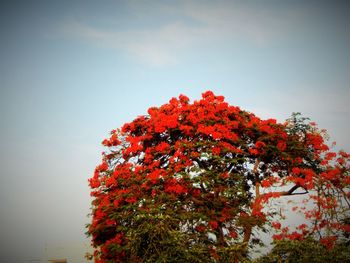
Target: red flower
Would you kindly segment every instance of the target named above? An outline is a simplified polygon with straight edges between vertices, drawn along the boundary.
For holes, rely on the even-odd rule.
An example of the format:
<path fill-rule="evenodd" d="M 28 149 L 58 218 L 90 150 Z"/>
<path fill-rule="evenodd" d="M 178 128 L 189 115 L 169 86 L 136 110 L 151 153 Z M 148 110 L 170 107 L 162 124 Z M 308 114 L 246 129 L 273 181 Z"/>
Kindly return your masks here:
<path fill-rule="evenodd" d="M 266 146 L 264 142 L 258 141 L 257 141 L 255 145 L 256 148 L 259 149 L 260 149 Z"/>
<path fill-rule="evenodd" d="M 281 223 L 277 222 L 272 222 L 272 227 L 276 229 L 280 229 L 281 227 Z"/>
<path fill-rule="evenodd" d="M 321 238 L 320 241 L 324 246 L 326 246 L 327 249 L 332 249 L 334 246 L 337 239 L 337 237 L 335 236 L 329 236 L 327 237 Z"/>
<path fill-rule="evenodd" d="M 284 151 L 286 148 L 286 143 L 282 141 L 281 141 L 277 143 L 277 147 L 280 151 Z"/>
<path fill-rule="evenodd" d="M 261 186 L 264 187 L 269 187 L 273 184 L 272 183 L 270 180 L 266 179 L 267 180 L 262 180 L 261 182 Z"/>
<path fill-rule="evenodd" d="M 162 152 L 168 152 L 170 148 L 170 145 L 169 144 L 165 142 L 161 142 L 161 143 L 157 145 L 155 149 L 157 150 L 155 151 Z"/>
<path fill-rule="evenodd" d="M 197 188 L 196 188 L 192 190 L 192 195 L 195 197 L 197 197 L 201 195 L 201 190 Z"/>
<path fill-rule="evenodd" d="M 182 194 L 187 193 L 187 189 L 181 185 L 179 184 L 169 184 L 165 186 L 165 192 L 178 194 Z"/>
<path fill-rule="evenodd" d="M 292 173 L 296 175 L 299 175 L 301 173 L 301 169 L 297 167 L 293 167 L 295 168 L 292 168 Z"/>
<path fill-rule="evenodd" d="M 189 100 L 190 99 L 186 96 L 182 94 L 180 94 L 179 98 L 181 103 L 184 104 L 188 104 Z"/>
<path fill-rule="evenodd" d="M 209 221 L 208 223 L 209 225 L 213 230 L 218 228 L 218 222 L 214 221 Z"/>
<path fill-rule="evenodd" d="M 225 173 L 221 173 L 220 176 L 224 179 L 230 178 L 229 177 L 229 173 L 227 172 L 223 172 Z"/>
<path fill-rule="evenodd" d="M 214 147 L 212 150 L 212 153 L 217 156 L 219 156 L 221 151 L 222 150 L 218 147 Z"/>
<path fill-rule="evenodd" d="M 253 148 L 249 148 L 249 153 L 253 155 L 258 155 L 259 153 L 259 151 L 257 149 Z"/>
<path fill-rule="evenodd" d="M 205 99 L 210 99 L 215 97 L 214 93 L 211 91 L 207 91 L 203 93 L 202 92 L 202 97 Z"/>
<path fill-rule="evenodd" d="M 89 178 L 91 179 L 88 179 L 90 187 L 93 188 L 98 188 L 100 186 L 100 182 L 99 180 L 94 178 Z"/>
<path fill-rule="evenodd" d="M 129 203 L 133 203 L 132 204 L 137 202 L 137 198 L 133 196 L 134 197 L 128 197 L 125 201 Z"/>
<path fill-rule="evenodd" d="M 284 235 L 282 234 L 275 234 L 272 236 L 273 240 L 282 240 L 284 237 Z"/>
<path fill-rule="evenodd" d="M 297 229 L 303 230 L 308 226 L 306 224 L 302 224 L 298 226 Z"/>
<path fill-rule="evenodd" d="M 111 146 L 110 141 L 106 139 L 105 138 L 102 142 L 103 145 L 106 146 Z"/>
<path fill-rule="evenodd" d="M 206 227 L 203 225 L 199 225 L 195 227 L 196 231 L 201 232 L 205 232 L 206 231 Z"/>
<path fill-rule="evenodd" d="M 233 238 L 237 238 L 238 236 L 237 232 L 233 231 L 230 231 L 229 234 L 230 237 Z"/>
<path fill-rule="evenodd" d="M 180 130 L 184 132 L 186 135 L 190 135 L 192 130 L 193 130 L 193 127 L 188 125 L 181 125 L 180 128 Z"/>
<path fill-rule="evenodd" d="M 105 162 L 104 162 L 100 164 L 97 169 L 99 170 L 97 171 L 103 172 L 108 170 L 108 164 Z"/>

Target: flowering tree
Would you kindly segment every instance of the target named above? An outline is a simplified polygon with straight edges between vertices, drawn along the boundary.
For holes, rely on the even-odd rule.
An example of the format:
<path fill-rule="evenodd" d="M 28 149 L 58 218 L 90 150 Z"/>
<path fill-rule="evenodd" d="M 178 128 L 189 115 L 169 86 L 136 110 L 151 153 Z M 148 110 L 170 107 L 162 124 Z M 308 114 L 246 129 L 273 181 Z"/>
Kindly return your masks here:
<path fill-rule="evenodd" d="M 141 116 L 121 128 L 112 131 L 110 138 L 104 140 L 102 144 L 108 148 L 89 182 L 92 189 L 92 222 L 88 227 L 88 232 L 92 237 L 92 243 L 95 248 L 95 262 L 237 262 L 248 258 L 249 248 L 260 242 L 256 230 L 264 230 L 272 226 L 276 231 L 274 238 L 278 240 L 292 239 L 297 240 L 314 237 L 330 250 L 337 241 L 339 232 L 349 232 L 349 224 L 342 220 L 349 214 L 349 155 L 343 151 L 338 154 L 329 151 L 325 143 L 325 133 L 295 113 L 286 123 L 281 124 L 272 119 L 262 120 L 253 114 L 225 102 L 224 97 L 208 92 L 203 93 L 201 100 L 191 103 L 186 96 L 181 95 L 158 108 L 149 108 L 147 116 Z M 282 226 L 276 220 L 281 215 L 277 209 L 266 209 L 271 199 L 306 194 L 313 205 L 299 206 L 293 209 L 303 212 L 309 223 L 301 225 L 294 231 Z"/>

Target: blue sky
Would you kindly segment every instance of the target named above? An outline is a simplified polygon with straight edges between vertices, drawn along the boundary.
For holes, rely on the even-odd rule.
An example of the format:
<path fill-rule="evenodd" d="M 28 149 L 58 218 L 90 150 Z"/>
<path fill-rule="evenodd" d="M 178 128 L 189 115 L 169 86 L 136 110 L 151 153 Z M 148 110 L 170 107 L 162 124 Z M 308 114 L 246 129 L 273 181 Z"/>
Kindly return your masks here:
<path fill-rule="evenodd" d="M 90 201 L 87 182 L 100 158 L 102 139 L 108 136 L 109 131 L 145 113 L 150 106 L 158 106 L 181 93 L 198 100 L 202 92 L 209 89 L 220 95 L 224 95 L 229 103 L 255 113 L 263 118 L 276 118 L 282 122 L 293 112 L 301 112 L 327 130 L 340 149 L 350 150 L 349 100 L 350 92 L 350 5 L 343 1 L 132 1 L 2 1 L 0 5 L 0 26 L 1 30 L 0 55 L 1 163 L 0 190 L 0 237 L 1 247 L 10 254 L 18 248 L 28 257 L 35 257 L 45 243 L 83 241 Z"/>

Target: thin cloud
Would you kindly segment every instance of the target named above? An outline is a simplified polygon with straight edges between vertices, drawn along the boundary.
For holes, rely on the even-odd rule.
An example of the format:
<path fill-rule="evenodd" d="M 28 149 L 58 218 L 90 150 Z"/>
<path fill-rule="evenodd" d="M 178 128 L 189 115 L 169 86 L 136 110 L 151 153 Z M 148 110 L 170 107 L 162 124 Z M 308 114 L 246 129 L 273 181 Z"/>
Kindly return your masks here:
<path fill-rule="evenodd" d="M 152 9 L 145 12 L 146 6 L 139 7 L 134 4 L 130 4 L 129 6 L 135 14 L 139 9 L 141 20 L 154 19 L 156 22 L 159 17 L 158 11 L 162 9 L 162 16 L 168 15 L 174 19 L 167 22 L 158 27 L 138 29 L 112 30 L 109 31 L 104 29 L 89 25 L 88 23 L 68 22 L 62 27 L 62 31 L 66 34 L 87 40 L 95 45 L 117 49 L 130 55 L 138 62 L 147 64 L 151 66 L 162 66 L 173 65 L 179 62 L 181 56 L 196 46 L 214 45 L 218 48 L 227 46 L 231 46 L 243 41 L 258 46 L 264 46 L 271 42 L 285 31 L 290 20 L 296 18 L 289 13 L 277 14 L 269 10 L 262 10 L 248 6 L 244 6 L 225 2 L 213 3 L 202 5 L 198 2 L 185 2 L 182 4 L 169 6 L 161 5 L 154 10 Z M 152 15 L 144 16 L 141 15 L 145 13 L 150 13 Z"/>
<path fill-rule="evenodd" d="M 189 2 L 185 7 L 184 11 L 188 16 L 197 21 L 202 23 L 212 35 L 216 36 L 220 35 L 226 38 L 234 38 L 232 39 L 242 38 L 257 45 L 261 45 L 267 42 L 277 34 L 280 32 L 279 26 L 281 25 L 276 14 L 268 10 L 264 10 L 235 4 L 234 3 L 216 4 L 211 3 L 211 4 L 203 6 Z"/>
<path fill-rule="evenodd" d="M 102 47 L 118 49 L 126 52 L 141 63 L 146 63 L 152 66 L 160 66 L 176 64 L 178 55 L 185 48 L 189 47 L 193 44 L 195 37 L 202 30 L 198 30 L 188 27 L 180 22 L 176 22 L 156 29 L 144 30 L 136 30 L 116 31 L 114 32 L 102 30 L 85 24 L 73 22 L 65 25 L 62 30 L 65 34 L 86 40 L 94 44 Z"/>

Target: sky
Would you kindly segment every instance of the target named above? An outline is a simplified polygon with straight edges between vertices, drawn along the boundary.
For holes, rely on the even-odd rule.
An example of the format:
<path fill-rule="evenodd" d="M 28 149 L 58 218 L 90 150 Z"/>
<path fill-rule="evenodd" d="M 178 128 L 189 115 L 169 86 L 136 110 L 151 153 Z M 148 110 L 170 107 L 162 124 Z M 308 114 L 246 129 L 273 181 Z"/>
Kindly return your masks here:
<path fill-rule="evenodd" d="M 9 257 L 20 256 L 25 259 L 37 258 L 44 247 L 53 243 L 86 242 L 85 230 L 91 201 L 87 181 L 92 175 L 94 168 L 100 161 L 103 148 L 100 143 L 114 129 L 140 115 L 146 114 L 149 107 L 158 106 L 181 94 L 187 95 L 192 101 L 200 98 L 203 91 L 212 90 L 215 94 L 225 96 L 227 102 L 264 118 L 275 118 L 282 122 L 294 112 L 300 112 L 328 130 L 332 141 L 337 141 L 337 149 L 350 150 L 350 107 L 348 101 L 350 97 L 350 5 L 345 1 L 179 1 L 10 1 L 0 2 L 0 94 L 1 142 L 0 206 L 0 253 Z"/>

